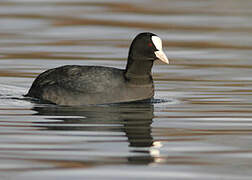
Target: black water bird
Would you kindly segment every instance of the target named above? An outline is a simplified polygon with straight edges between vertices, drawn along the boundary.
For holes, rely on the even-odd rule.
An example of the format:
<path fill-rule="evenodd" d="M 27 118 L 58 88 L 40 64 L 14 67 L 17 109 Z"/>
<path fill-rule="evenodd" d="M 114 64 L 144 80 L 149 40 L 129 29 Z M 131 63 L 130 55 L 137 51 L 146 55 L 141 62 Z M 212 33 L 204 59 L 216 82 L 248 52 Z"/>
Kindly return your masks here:
<path fill-rule="evenodd" d="M 126 69 L 119 69 L 110 67 L 96 66 L 90 66 L 68 65 L 50 69 L 40 74 L 34 81 L 29 91 L 25 96 L 37 98 L 43 101 L 50 102 L 55 104 L 72 106 L 77 105 L 99 104 L 116 103 L 138 101 L 151 99 L 154 95 L 154 86 L 151 71 L 154 61 L 158 59 L 168 64 L 169 62 L 162 49 L 162 41 L 158 36 L 152 33 L 146 32 L 137 35 L 131 44 L 129 51 Z"/>

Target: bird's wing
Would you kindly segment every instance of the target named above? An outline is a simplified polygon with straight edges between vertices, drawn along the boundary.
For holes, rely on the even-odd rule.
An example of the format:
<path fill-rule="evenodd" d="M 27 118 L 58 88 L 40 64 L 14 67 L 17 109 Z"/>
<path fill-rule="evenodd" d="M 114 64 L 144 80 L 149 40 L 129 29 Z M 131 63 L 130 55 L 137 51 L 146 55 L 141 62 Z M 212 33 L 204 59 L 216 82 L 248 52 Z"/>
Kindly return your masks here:
<path fill-rule="evenodd" d="M 122 70 L 117 69 L 113 68 L 108 68 L 96 66 L 83 66 L 67 65 L 69 66 L 64 66 L 57 68 L 48 70 L 38 76 L 38 78 L 34 81 L 33 85 L 37 90 L 41 90 L 50 86 L 62 88 L 65 90 L 81 92 L 82 93 L 96 93 L 103 92 L 108 89 L 118 86 L 123 80 Z"/>

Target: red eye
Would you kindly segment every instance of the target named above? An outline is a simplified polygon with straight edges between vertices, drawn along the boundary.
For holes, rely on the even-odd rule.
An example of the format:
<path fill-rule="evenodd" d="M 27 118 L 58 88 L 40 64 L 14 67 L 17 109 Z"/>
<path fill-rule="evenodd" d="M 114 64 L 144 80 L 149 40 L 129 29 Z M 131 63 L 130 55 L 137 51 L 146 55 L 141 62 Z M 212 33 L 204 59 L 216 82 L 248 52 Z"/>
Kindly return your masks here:
<path fill-rule="evenodd" d="M 148 43 L 148 46 L 151 47 L 153 46 L 152 43 Z"/>

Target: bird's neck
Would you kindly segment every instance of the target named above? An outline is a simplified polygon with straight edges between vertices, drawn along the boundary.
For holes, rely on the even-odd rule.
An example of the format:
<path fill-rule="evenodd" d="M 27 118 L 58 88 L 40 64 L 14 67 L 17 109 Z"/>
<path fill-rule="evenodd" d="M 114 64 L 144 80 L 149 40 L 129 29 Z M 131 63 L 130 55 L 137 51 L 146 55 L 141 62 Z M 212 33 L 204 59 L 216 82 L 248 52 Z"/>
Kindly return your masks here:
<path fill-rule="evenodd" d="M 136 84 L 147 84 L 152 83 L 152 77 L 151 72 L 153 64 L 153 61 L 151 60 L 136 60 L 129 58 L 127 64 L 125 72 L 125 78 L 130 82 Z"/>

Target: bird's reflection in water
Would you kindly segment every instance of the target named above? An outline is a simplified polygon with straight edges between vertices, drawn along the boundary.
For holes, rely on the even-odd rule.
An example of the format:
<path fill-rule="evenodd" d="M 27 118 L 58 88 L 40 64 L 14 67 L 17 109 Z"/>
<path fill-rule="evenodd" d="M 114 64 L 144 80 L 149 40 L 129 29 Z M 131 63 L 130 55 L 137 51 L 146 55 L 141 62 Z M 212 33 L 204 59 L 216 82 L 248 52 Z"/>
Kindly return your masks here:
<path fill-rule="evenodd" d="M 139 154 L 139 156 L 134 155 L 127 158 L 129 163 L 140 164 L 147 164 L 151 163 L 155 161 L 155 154 L 154 157 L 152 151 L 153 143 L 153 138 L 151 134 L 151 127 L 153 116 L 153 104 L 147 103 L 128 103 L 126 104 L 105 105 L 95 106 L 72 107 L 68 107 L 56 106 L 52 105 L 41 107 L 35 107 L 34 110 L 37 111 L 36 115 L 42 115 L 49 116 L 49 119 L 59 120 L 61 121 L 46 122 L 42 125 L 48 130 L 80 131 L 90 131 L 97 132 L 101 131 L 118 132 L 124 132 L 128 140 L 129 144 L 129 151 L 135 154 Z M 84 126 L 77 126 L 79 125 L 86 125 Z M 69 123 L 69 126 L 65 125 Z"/>

